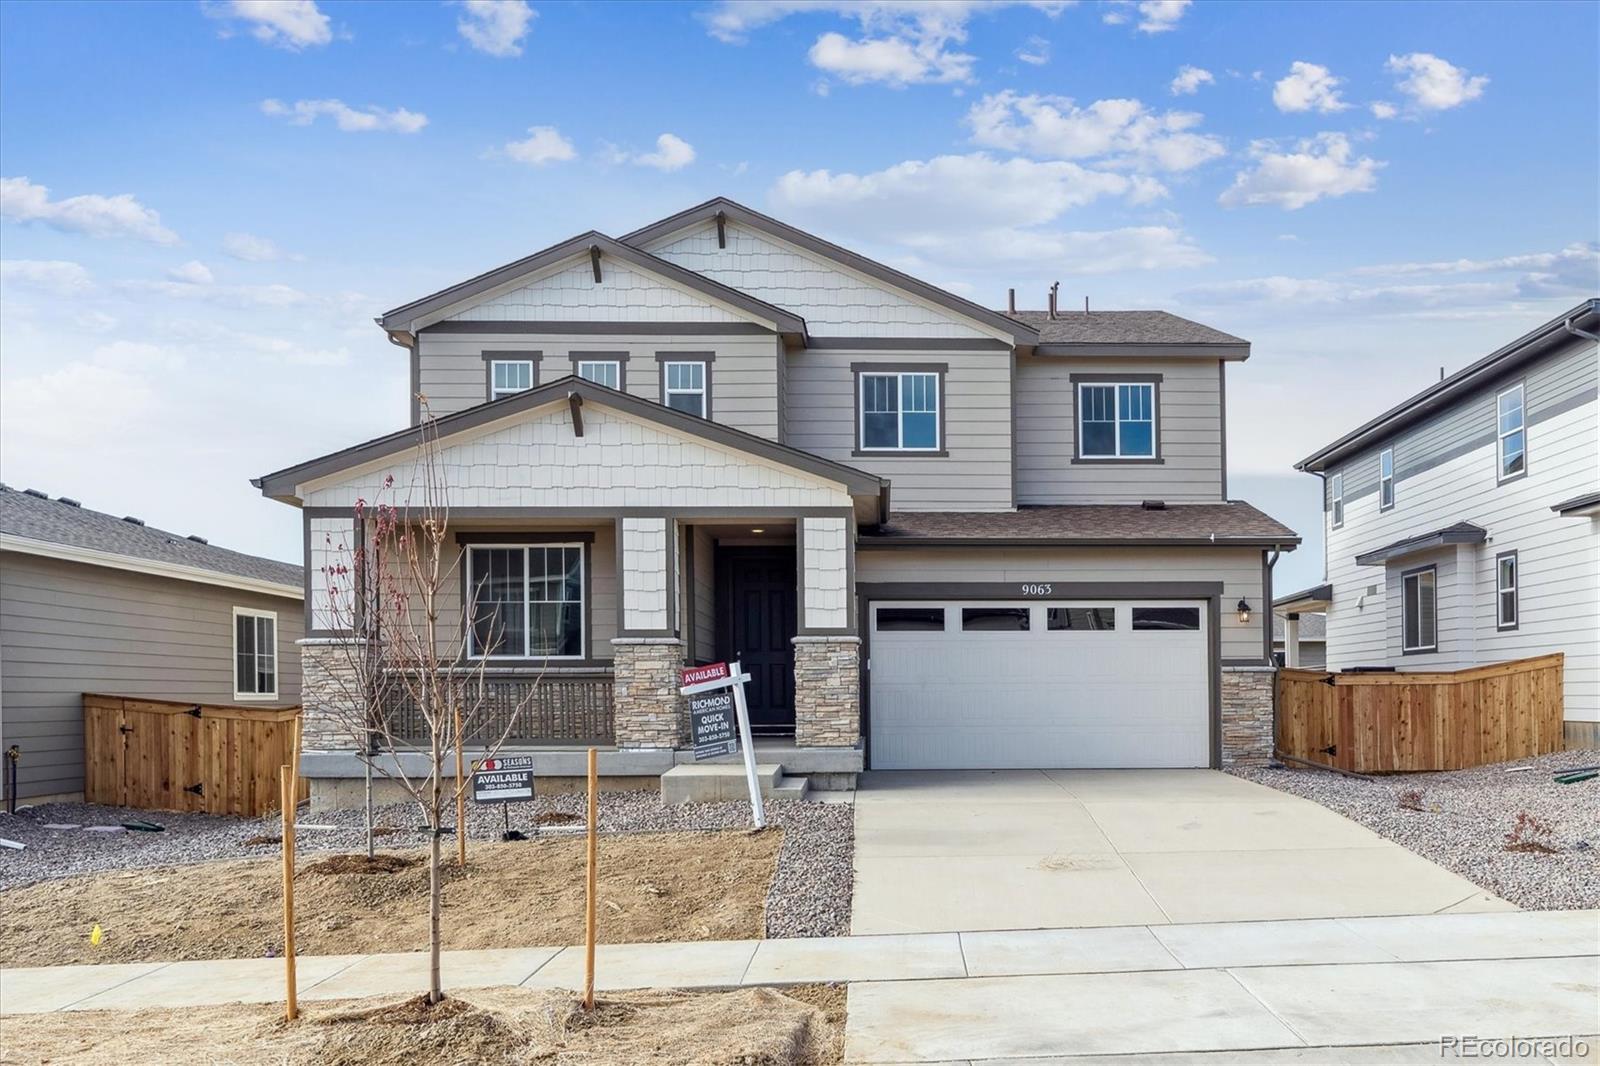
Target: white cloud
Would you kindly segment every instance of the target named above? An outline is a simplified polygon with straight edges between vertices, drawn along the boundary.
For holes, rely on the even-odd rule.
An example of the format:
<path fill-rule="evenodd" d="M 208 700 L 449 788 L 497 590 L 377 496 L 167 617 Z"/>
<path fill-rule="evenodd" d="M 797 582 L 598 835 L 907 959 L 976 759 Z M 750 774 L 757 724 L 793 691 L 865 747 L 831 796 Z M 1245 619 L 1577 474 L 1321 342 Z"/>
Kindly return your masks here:
<path fill-rule="evenodd" d="M 159 213 L 142 205 L 130 193 L 111 196 L 87 194 L 51 201 L 47 186 L 35 184 L 25 177 L 0 178 L 0 217 L 23 222 L 36 221 L 60 230 L 80 233 L 99 238 L 128 237 L 166 245 L 179 243 L 177 234 L 161 225 Z"/>
<path fill-rule="evenodd" d="M 409 134 L 419 132 L 428 122 L 427 115 L 402 108 L 388 110 L 371 104 L 363 109 L 353 108 L 338 99 L 300 100 L 289 106 L 274 98 L 262 101 L 261 110 L 266 115 L 285 118 L 293 125 L 309 126 L 320 117 L 330 117 L 341 131 L 352 132 L 388 131 Z"/>
<path fill-rule="evenodd" d="M 898 37 L 852 40 L 836 32 L 828 32 L 819 37 L 808 53 L 808 58 L 815 67 L 853 85 L 880 82 L 894 88 L 925 82 L 963 82 L 971 80 L 974 57 L 968 54 L 948 51 L 941 44 L 908 40 Z"/>
<path fill-rule="evenodd" d="M 1376 119 L 1385 120 L 1396 118 L 1399 109 L 1392 103 L 1385 101 L 1375 101 L 1369 105 L 1370 112 Z"/>
<path fill-rule="evenodd" d="M 1397 89 L 1411 99 L 1412 106 L 1422 111 L 1448 110 L 1480 97 L 1489 81 L 1487 76 L 1473 75 L 1435 55 L 1419 52 L 1401 56 L 1391 55 L 1386 64 L 1387 70 L 1398 76 Z"/>
<path fill-rule="evenodd" d="M 1038 66 L 1047 64 L 1051 57 L 1051 43 L 1047 38 L 1037 35 L 1032 35 L 1014 53 L 1017 59 L 1028 64 Z"/>
<path fill-rule="evenodd" d="M 1136 11 L 1139 17 L 1137 28 L 1140 32 L 1151 34 L 1173 31 L 1191 4 L 1192 0 L 1140 0 L 1136 3 L 1132 0 L 1109 0 L 1109 6 L 1102 16 L 1102 22 L 1109 25 L 1123 25 L 1130 21 L 1130 11 Z"/>
<path fill-rule="evenodd" d="M 610 145 L 604 154 L 609 162 L 650 167 L 664 171 L 676 171 L 688 166 L 696 157 L 696 152 L 690 144 L 672 133 L 662 133 L 656 140 L 656 150 L 652 152 L 629 152 Z"/>
<path fill-rule="evenodd" d="M 212 271 L 203 263 L 197 260 L 192 260 L 179 266 L 171 268 L 167 271 L 167 277 L 174 282 L 190 285 L 211 285 L 215 280 Z"/>
<path fill-rule="evenodd" d="M 7 286 L 27 287 L 60 296 L 77 295 L 93 288 L 93 281 L 88 271 L 76 262 L 56 260 L 0 260 L 0 290 Z"/>
<path fill-rule="evenodd" d="M 242 21 L 249 26 L 252 36 L 266 44 L 293 50 L 329 44 L 333 37 L 330 21 L 313 0 L 233 0 L 225 5 L 212 5 L 205 8 L 207 14 L 213 17 Z"/>
<path fill-rule="evenodd" d="M 1460 258 L 1451 260 L 1381 264 L 1358 268 L 1350 272 L 1353 276 L 1410 277 L 1421 275 L 1516 274 L 1515 295 L 1521 298 L 1535 298 L 1545 296 L 1585 296 L 1600 290 L 1600 242 L 1576 242 L 1554 252 L 1530 253 L 1481 259 Z"/>
<path fill-rule="evenodd" d="M 267 238 L 241 232 L 225 234 L 222 242 L 223 250 L 233 258 L 250 262 L 264 262 L 275 261 L 284 257 L 282 252 L 274 242 Z"/>
<path fill-rule="evenodd" d="M 1272 141 L 1257 141 L 1250 146 L 1255 168 L 1239 172 L 1232 186 L 1218 198 L 1225 207 L 1277 205 L 1286 210 L 1297 210 L 1321 199 L 1338 197 L 1357 192 L 1368 192 L 1375 188 L 1377 172 L 1384 164 L 1365 156 L 1357 158 L 1346 135 L 1337 133 L 1320 133 L 1316 137 L 1300 141 L 1293 151 L 1283 152 Z"/>
<path fill-rule="evenodd" d="M 128 292 L 163 296 L 179 300 L 197 301 L 235 309 L 265 308 L 278 309 L 324 303 L 328 301 L 288 285 L 279 283 L 256 285 L 221 285 L 193 280 L 170 279 L 161 281 L 133 280 L 119 282 L 118 287 Z"/>
<path fill-rule="evenodd" d="M 522 54 L 522 42 L 537 14 L 524 0 L 461 0 L 465 12 L 457 23 L 458 32 L 474 49 L 499 58 L 514 57 Z"/>
<path fill-rule="evenodd" d="M 578 156 L 574 145 L 553 126 L 533 126 L 528 129 L 529 136 L 524 140 L 507 142 L 501 150 L 504 155 L 512 160 L 534 166 L 544 166 L 551 163 L 570 161 Z"/>
<path fill-rule="evenodd" d="M 1343 81 L 1323 66 L 1303 61 L 1294 61 L 1290 73 L 1274 84 L 1273 101 L 1281 112 L 1297 112 L 1316 111 L 1322 113 L 1333 113 L 1347 109 L 1350 105 L 1341 98 L 1339 87 Z"/>
<path fill-rule="evenodd" d="M 1203 85 L 1213 84 L 1215 79 L 1210 71 L 1190 65 L 1183 65 L 1170 83 L 1169 90 L 1174 95 L 1195 95 Z"/>
<path fill-rule="evenodd" d="M 977 144 L 1048 158 L 1067 159 L 1101 159 L 1114 166 L 1131 166 L 1174 172 L 1191 169 L 1225 153 L 1221 140 L 1191 131 L 1204 117 L 1188 111 L 1152 112 L 1136 99 L 1104 99 L 1080 108 L 1068 97 L 1018 94 L 1009 90 L 986 96 L 970 108 L 966 120 Z"/>

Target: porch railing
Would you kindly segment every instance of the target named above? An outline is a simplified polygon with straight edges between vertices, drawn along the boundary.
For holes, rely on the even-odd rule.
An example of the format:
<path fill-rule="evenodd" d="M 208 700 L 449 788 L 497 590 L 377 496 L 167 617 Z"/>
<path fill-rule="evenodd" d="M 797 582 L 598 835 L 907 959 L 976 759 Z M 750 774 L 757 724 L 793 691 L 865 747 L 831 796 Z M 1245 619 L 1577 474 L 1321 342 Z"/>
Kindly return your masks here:
<path fill-rule="evenodd" d="M 463 707 L 478 706 L 466 728 L 468 745 L 493 743 L 505 734 L 507 744 L 611 744 L 615 741 L 613 683 L 610 670 L 575 673 L 562 673 L 490 675 L 484 678 L 482 700 L 478 704 L 477 677 L 460 679 L 457 693 Z M 428 732 L 423 717 L 407 692 L 398 691 L 389 708 L 390 727 L 395 737 L 410 740 L 424 740 Z"/>

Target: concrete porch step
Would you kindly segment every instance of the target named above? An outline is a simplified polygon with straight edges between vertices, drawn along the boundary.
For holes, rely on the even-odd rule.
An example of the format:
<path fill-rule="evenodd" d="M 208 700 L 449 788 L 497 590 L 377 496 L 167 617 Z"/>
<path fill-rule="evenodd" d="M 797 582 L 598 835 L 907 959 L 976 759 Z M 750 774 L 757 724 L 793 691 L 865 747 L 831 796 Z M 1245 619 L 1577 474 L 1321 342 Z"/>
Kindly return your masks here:
<path fill-rule="evenodd" d="M 666 805 L 694 802 L 725 802 L 748 799 L 748 791 L 743 764 L 686 764 L 675 766 L 660 776 L 662 800 Z M 756 768 L 758 785 L 764 798 L 803 799 L 809 786 L 806 779 L 785 777 L 781 764 L 758 764 Z"/>

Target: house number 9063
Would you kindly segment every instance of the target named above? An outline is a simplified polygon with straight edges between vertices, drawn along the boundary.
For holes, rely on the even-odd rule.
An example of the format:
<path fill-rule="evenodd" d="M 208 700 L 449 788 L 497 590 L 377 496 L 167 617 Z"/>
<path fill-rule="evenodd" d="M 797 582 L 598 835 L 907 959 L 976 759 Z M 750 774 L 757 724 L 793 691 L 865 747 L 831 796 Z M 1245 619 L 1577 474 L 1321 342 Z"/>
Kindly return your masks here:
<path fill-rule="evenodd" d="M 1022 594 L 1026 596 L 1048 596 L 1052 594 L 1053 588 L 1052 584 L 1046 583 L 1024 583 L 1021 587 Z"/>

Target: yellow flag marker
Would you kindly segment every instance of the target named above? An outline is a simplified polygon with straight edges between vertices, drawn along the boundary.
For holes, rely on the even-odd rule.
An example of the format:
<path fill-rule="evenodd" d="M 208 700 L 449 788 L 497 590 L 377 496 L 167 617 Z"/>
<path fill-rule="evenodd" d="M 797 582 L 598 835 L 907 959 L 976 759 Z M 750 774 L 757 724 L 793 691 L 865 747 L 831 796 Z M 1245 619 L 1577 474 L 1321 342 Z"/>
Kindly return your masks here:
<path fill-rule="evenodd" d="M 97 922 L 91 931 L 89 937 L 90 945 L 99 946 L 103 940 L 104 934 L 101 926 Z"/>

